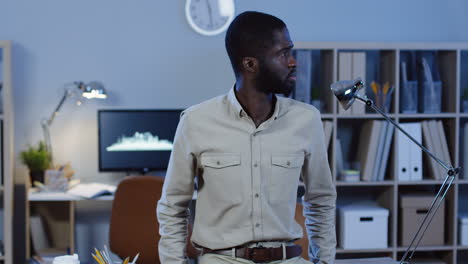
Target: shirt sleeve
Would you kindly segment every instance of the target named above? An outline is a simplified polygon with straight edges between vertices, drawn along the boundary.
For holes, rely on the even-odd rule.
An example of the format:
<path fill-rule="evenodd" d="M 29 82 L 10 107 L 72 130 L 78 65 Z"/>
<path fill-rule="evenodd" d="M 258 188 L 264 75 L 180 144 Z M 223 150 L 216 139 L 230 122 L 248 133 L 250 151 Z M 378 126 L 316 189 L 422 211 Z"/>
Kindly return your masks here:
<path fill-rule="evenodd" d="M 184 264 L 188 263 L 186 256 L 186 242 L 188 234 L 187 228 L 189 213 L 188 208 L 192 198 L 194 189 L 195 160 L 191 152 L 189 141 L 189 133 L 187 116 L 183 113 L 179 122 L 175 137 L 168 168 L 164 183 L 162 195 L 157 206 L 157 216 L 159 223 L 159 228 L 160 238 L 158 250 L 161 263 L 166 264 Z"/>
<path fill-rule="evenodd" d="M 328 161 L 322 122 L 320 118 L 316 118 L 312 124 L 311 143 L 311 147 L 310 151 L 306 156 L 303 168 L 302 175 L 305 186 L 305 193 L 303 197 L 303 213 L 306 219 L 305 224 L 309 240 L 309 255 L 310 259 L 313 263 L 326 264 L 330 264 L 334 263 L 336 248 L 335 213 L 336 201 L 336 190 L 332 178 Z"/>

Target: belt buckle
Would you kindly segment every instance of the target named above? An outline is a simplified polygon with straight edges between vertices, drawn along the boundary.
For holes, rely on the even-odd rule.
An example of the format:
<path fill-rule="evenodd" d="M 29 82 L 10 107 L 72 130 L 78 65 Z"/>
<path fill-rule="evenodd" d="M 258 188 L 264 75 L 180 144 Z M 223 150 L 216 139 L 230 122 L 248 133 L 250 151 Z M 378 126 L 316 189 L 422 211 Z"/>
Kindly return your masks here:
<path fill-rule="evenodd" d="M 261 263 L 270 262 L 271 260 L 271 253 L 269 249 L 262 246 L 258 246 L 260 247 L 250 248 L 248 248 L 249 255 L 248 253 L 248 255 L 250 260 L 256 263 Z"/>

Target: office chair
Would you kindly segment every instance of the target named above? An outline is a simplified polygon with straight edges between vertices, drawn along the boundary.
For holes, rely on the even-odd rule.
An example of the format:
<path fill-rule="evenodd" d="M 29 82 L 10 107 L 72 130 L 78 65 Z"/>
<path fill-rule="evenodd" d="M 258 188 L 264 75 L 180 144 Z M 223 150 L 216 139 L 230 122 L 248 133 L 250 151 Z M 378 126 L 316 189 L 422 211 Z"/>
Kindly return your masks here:
<path fill-rule="evenodd" d="M 129 256 L 131 259 L 139 252 L 138 264 L 149 264 L 160 263 L 158 252 L 158 243 L 160 238 L 159 231 L 159 224 L 157 220 L 156 211 L 157 203 L 161 196 L 164 178 L 155 176 L 130 176 L 121 181 L 116 190 L 112 208 L 109 237 L 111 251 L 123 259 Z M 190 258 L 196 258 L 197 253 L 191 244 L 189 235 L 187 247 L 187 253 Z"/>

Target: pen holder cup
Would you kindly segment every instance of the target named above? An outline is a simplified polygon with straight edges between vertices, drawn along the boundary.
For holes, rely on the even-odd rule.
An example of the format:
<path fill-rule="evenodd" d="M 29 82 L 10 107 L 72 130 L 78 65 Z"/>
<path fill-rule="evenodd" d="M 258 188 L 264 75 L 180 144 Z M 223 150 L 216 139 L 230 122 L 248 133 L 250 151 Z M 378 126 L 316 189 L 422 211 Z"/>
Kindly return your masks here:
<path fill-rule="evenodd" d="M 400 100 L 401 104 L 400 105 L 401 113 L 416 113 L 418 109 L 418 82 L 416 81 L 407 81 L 402 83 L 402 85 L 400 93 Z"/>
<path fill-rule="evenodd" d="M 64 171 L 60 170 L 47 170 L 45 173 L 45 188 L 47 191 L 56 192 L 63 192 L 67 191 L 68 187 L 68 180 L 65 176 L 65 175 Z"/>
<path fill-rule="evenodd" d="M 420 91 L 421 105 L 420 103 L 420 112 L 425 113 L 440 113 L 441 111 L 441 92 L 442 84 L 440 81 L 436 81 L 430 82 L 427 81 L 423 83 L 423 84 Z"/>

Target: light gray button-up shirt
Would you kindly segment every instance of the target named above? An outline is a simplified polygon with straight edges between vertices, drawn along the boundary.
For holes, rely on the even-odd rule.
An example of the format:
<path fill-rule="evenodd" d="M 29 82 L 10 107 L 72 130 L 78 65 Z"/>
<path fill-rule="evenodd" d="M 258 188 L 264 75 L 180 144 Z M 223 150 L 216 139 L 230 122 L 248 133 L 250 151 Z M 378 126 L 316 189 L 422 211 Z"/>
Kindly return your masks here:
<path fill-rule="evenodd" d="M 298 185 L 301 177 L 305 185 L 305 193 L 303 200 L 307 231 L 310 243 L 309 254 L 311 258 L 319 263 L 333 263 L 336 243 L 335 228 L 335 207 L 336 193 L 331 175 L 325 147 L 323 128 L 319 111 L 312 106 L 288 98 L 278 97 L 273 115 L 257 128 L 252 120 L 241 107 L 235 95 L 234 88 L 226 95 L 217 97 L 189 108 L 182 115 L 177 130 L 161 199 L 158 203 L 157 214 L 160 226 L 159 256 L 163 264 L 175 264 L 186 263 L 184 251 L 187 231 L 188 206 L 194 191 L 194 178 L 198 176 L 198 192 L 192 240 L 196 245 L 212 249 L 222 249 L 236 247 L 253 241 L 291 241 L 302 237 L 301 227 L 294 219 Z"/>

